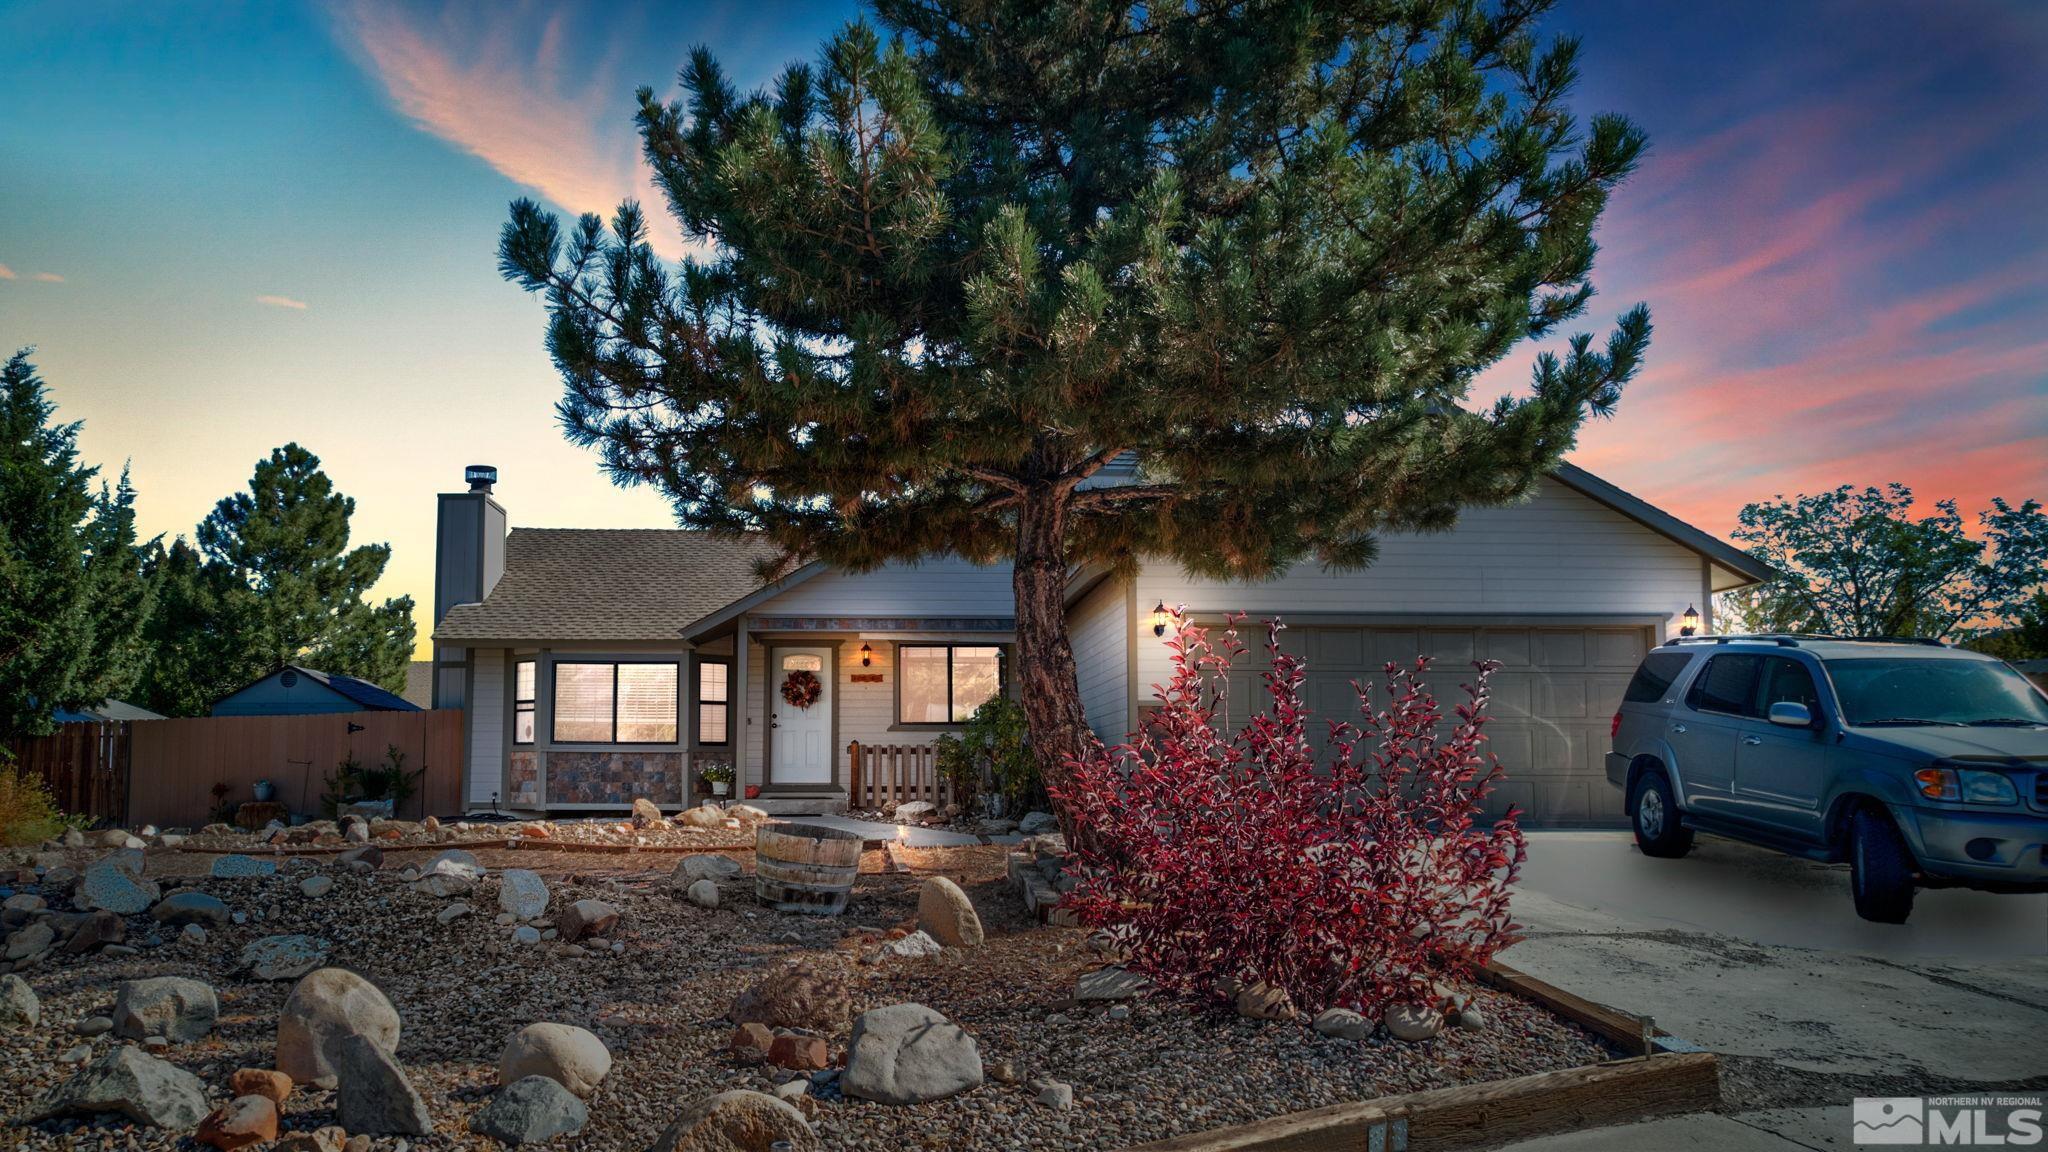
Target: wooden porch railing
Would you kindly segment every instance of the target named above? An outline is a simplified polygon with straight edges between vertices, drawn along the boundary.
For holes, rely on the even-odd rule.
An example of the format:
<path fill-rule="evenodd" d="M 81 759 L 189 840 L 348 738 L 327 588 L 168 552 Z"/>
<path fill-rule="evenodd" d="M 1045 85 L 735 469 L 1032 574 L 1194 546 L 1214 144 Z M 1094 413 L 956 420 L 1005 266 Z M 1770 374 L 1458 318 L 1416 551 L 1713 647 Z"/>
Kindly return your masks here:
<path fill-rule="evenodd" d="M 953 800 L 952 786 L 938 773 L 933 745 L 864 745 L 857 741 L 849 744 L 849 802 L 855 809 L 876 809 L 916 801 L 928 801 L 942 808 Z"/>

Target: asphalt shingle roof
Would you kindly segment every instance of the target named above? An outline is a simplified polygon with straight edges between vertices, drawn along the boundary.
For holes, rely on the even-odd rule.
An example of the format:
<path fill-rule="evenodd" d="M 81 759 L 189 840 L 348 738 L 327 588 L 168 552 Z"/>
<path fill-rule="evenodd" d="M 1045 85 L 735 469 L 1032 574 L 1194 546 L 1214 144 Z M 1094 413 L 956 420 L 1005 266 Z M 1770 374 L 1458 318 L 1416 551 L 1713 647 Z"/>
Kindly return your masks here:
<path fill-rule="evenodd" d="M 324 683 L 331 689 L 368 710 L 414 711 L 422 708 L 373 683 L 342 674 L 331 674 L 294 665 L 299 671 Z"/>
<path fill-rule="evenodd" d="M 435 639 L 449 642 L 552 640 L 675 640 L 684 627 L 762 588 L 755 564 L 774 555 L 774 547 L 764 540 L 717 538 L 705 533 L 678 529 L 514 529 L 508 535 L 505 575 L 482 603 L 453 606 L 435 631 Z"/>

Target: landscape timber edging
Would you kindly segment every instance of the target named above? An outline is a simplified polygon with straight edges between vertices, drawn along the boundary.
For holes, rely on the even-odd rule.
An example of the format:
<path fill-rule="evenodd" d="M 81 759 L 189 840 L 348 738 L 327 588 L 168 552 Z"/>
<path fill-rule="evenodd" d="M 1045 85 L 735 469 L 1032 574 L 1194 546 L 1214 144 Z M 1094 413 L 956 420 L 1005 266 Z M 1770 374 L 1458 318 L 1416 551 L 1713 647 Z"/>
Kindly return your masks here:
<path fill-rule="evenodd" d="M 1712 1109 L 1720 1100 L 1717 1057 L 1709 1052 L 1646 1052 L 1658 1034 L 1645 1019 L 1587 1000 L 1495 960 L 1478 974 L 1484 982 L 1532 1001 L 1598 1035 L 1631 1055 L 1605 1062 L 1531 1075 L 1340 1104 L 1130 1147 L 1127 1152 L 1441 1152 L 1488 1148 L 1525 1139 Z"/>

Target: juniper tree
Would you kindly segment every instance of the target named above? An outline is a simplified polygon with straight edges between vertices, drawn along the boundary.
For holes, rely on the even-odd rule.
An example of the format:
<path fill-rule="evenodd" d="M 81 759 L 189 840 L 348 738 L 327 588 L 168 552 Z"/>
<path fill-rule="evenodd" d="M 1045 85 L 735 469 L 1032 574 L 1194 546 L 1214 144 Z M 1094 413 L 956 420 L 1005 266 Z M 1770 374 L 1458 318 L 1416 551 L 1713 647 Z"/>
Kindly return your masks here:
<path fill-rule="evenodd" d="M 566 385 L 557 412 L 571 440 L 595 448 L 615 481 L 657 485 L 686 526 L 771 539 L 786 567 L 811 558 L 854 570 L 937 553 L 1013 565 L 1022 703 L 1044 774 L 1055 783 L 1087 741 L 1061 602 L 1070 572 L 1082 563 L 1127 570 L 1143 556 L 1206 575 L 1268 578 L 1305 559 L 1340 568 L 1371 564 L 1379 534 L 1448 529 L 1464 506 L 1515 502 L 1570 448 L 1584 419 L 1611 410 L 1649 343 L 1647 311 L 1628 310 L 1601 346 L 1583 333 L 1535 361 L 1527 390 L 1487 402 L 1471 397 L 1473 378 L 1527 338 L 1548 336 L 1586 309 L 1600 211 L 1645 147 L 1640 131 L 1618 115 L 1574 116 L 1577 41 L 1538 35 L 1547 0 L 1418 0 L 1397 4 L 1248 3 L 1172 5 L 1026 0 L 878 0 L 875 23 L 854 23 L 763 92 L 739 93 L 705 47 L 689 54 L 678 104 L 640 90 L 637 124 L 656 185 L 699 254 L 672 266 L 655 255 L 638 205 L 564 224 L 529 200 L 513 203 L 498 254 L 503 275 L 547 300 L 547 345 Z M 1137 465 L 1128 484 L 1096 479 L 1119 457 Z"/>

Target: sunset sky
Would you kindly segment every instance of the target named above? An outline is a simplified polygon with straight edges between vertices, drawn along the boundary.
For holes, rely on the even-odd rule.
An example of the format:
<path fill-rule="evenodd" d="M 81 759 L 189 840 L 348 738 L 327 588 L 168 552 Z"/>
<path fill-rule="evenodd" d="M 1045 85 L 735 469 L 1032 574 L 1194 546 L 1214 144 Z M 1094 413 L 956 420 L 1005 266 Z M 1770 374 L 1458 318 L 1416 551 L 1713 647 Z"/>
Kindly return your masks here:
<path fill-rule="evenodd" d="M 497 464 L 500 496 L 517 525 L 649 526 L 671 522 L 656 493 L 614 489 L 553 422 L 559 383 L 543 352 L 540 304 L 498 278 L 493 247 L 509 199 L 529 194 L 576 213 L 647 193 L 630 117 L 636 85 L 667 89 L 691 44 L 709 43 L 743 86 L 760 85 L 857 12 L 851 4 L 403 4 L 382 0 L 181 4 L 14 0 L 0 7 L 0 355 L 31 343 L 64 419 L 84 419 L 83 454 L 112 473 L 131 460 L 145 533 L 184 534 L 275 445 L 295 439 L 322 457 L 340 489 L 357 498 L 357 540 L 390 540 L 396 555 L 379 593 L 415 595 L 426 639 L 435 492 L 457 488 L 464 463 Z M 1563 0 L 1552 23 L 1586 39 L 1580 109 L 1625 111 L 1648 130 L 1654 150 L 1603 223 L 1591 329 L 1642 299 L 1658 328 L 1648 367 L 1610 420 L 1585 433 L 1575 462 L 1705 528 L 1725 535 L 1742 503 L 1779 494 L 1896 480 L 1974 512 L 1995 495 L 2048 498 L 2048 3 L 2014 0 L 1717 3 Z M 1535 350 L 1527 347 L 1482 380 L 1478 395 L 1519 387 Z"/>

